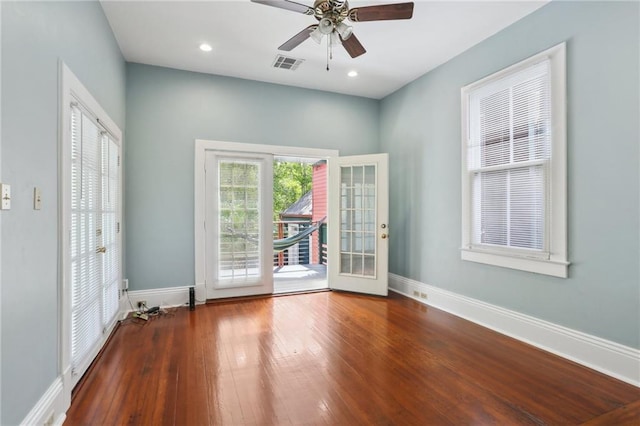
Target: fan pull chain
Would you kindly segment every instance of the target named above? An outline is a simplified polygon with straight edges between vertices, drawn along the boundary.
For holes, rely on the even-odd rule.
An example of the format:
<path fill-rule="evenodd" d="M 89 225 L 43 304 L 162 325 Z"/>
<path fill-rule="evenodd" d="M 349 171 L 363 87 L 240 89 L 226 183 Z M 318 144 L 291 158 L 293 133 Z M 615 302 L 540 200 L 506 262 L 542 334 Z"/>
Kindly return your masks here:
<path fill-rule="evenodd" d="M 330 36 L 328 37 L 327 38 L 327 63 L 326 67 L 327 73 L 330 69 L 329 66 L 330 56 L 330 52 L 331 40 Z"/>
<path fill-rule="evenodd" d="M 329 39 L 330 53 L 329 57 L 331 61 L 333 58 L 332 54 L 333 52 L 333 40 L 331 36 L 332 35 L 335 33 L 336 32 L 329 34 Z"/>

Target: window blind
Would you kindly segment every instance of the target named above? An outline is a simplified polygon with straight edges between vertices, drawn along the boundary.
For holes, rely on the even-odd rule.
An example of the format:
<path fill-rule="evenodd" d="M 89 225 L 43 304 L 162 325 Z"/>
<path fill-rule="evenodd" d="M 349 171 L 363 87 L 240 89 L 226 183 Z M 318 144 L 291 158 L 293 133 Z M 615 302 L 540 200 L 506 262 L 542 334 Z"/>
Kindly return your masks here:
<path fill-rule="evenodd" d="M 117 144 L 107 134 L 103 134 L 102 143 L 102 226 L 103 246 L 106 250 L 103 256 L 103 324 L 108 327 L 112 322 L 118 310 L 119 294 L 119 283 L 121 274 L 120 267 L 119 232 L 118 218 L 120 194 L 119 151 Z"/>
<path fill-rule="evenodd" d="M 258 161 L 239 159 L 219 159 L 217 163 L 219 184 L 218 195 L 219 222 L 218 265 L 218 280 L 227 281 L 226 285 L 232 285 L 228 282 L 255 280 L 261 277 L 262 270 L 260 245 L 262 217 L 260 206 L 261 192 L 260 180 L 262 163 Z"/>
<path fill-rule="evenodd" d="M 81 374 L 89 364 L 96 348 L 101 342 L 105 328 L 113 322 L 118 308 L 118 285 L 120 273 L 120 252 L 116 233 L 120 180 L 117 161 L 118 147 L 82 109 L 72 105 L 71 116 L 71 228 L 70 232 L 71 298 L 71 365 L 75 374 Z M 107 251 L 101 252 L 102 246 Z"/>
<path fill-rule="evenodd" d="M 472 245 L 487 245 L 534 250 L 541 253 L 548 252 L 547 232 L 549 199 L 549 176 L 548 163 L 551 151 L 551 110 L 549 61 L 545 60 L 516 73 L 492 82 L 469 93 L 469 134 L 467 160 L 469 176 L 471 183 L 472 225 Z"/>

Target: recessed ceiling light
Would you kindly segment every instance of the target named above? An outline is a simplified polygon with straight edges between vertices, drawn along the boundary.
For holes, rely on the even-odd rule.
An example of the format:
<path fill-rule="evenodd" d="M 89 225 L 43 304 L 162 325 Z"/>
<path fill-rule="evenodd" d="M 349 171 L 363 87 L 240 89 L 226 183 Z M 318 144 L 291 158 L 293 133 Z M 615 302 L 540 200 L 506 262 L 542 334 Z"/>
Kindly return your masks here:
<path fill-rule="evenodd" d="M 349 72 L 348 71 L 348 76 L 351 77 L 356 77 L 358 74 L 358 72 L 353 70 Z"/>
<path fill-rule="evenodd" d="M 199 46 L 200 50 L 201 50 L 205 52 L 209 52 L 213 49 L 212 48 L 209 44 L 203 43 Z"/>

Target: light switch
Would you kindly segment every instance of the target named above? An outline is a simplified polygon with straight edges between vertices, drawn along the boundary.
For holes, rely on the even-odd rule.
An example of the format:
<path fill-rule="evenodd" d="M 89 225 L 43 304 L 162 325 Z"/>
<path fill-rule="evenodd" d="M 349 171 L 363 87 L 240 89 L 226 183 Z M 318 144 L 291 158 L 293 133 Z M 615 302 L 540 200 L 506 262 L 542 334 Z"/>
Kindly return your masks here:
<path fill-rule="evenodd" d="M 41 210 L 42 207 L 41 192 L 40 188 L 35 187 L 34 190 L 34 210 Z"/>
<path fill-rule="evenodd" d="M 11 207 L 11 190 L 10 185 L 0 183 L 0 209 L 3 210 L 9 210 Z"/>

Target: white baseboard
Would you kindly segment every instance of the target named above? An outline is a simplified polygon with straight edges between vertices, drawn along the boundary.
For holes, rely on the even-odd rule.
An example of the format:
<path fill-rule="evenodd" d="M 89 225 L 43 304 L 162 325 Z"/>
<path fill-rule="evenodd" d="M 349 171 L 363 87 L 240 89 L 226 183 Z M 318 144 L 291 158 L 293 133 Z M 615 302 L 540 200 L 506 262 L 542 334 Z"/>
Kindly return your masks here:
<path fill-rule="evenodd" d="M 147 307 L 153 307 L 157 306 L 164 307 L 169 307 L 184 306 L 188 304 L 189 300 L 189 286 L 184 286 L 180 287 L 162 288 L 157 289 L 128 291 L 128 292 L 128 296 L 135 310 L 137 307 L 137 303 L 140 301 L 146 301 Z M 126 299 L 127 295 L 126 292 L 124 296 L 123 308 L 130 311 L 131 307 Z M 196 295 L 198 289 L 196 287 Z M 198 303 L 205 303 L 204 302 L 196 302 Z"/>
<path fill-rule="evenodd" d="M 640 386 L 640 350 L 626 346 L 513 311 L 448 291 L 394 274 L 389 274 L 389 289 L 421 302 L 450 313 L 570 360 L 636 386 Z M 421 297 L 420 293 L 426 294 L 426 299 Z"/>
<path fill-rule="evenodd" d="M 20 425 L 27 426 L 55 426 L 62 425 L 66 417 L 66 407 L 64 405 L 63 388 L 62 379 L 58 376 L 51 385 L 23 420 Z"/>

